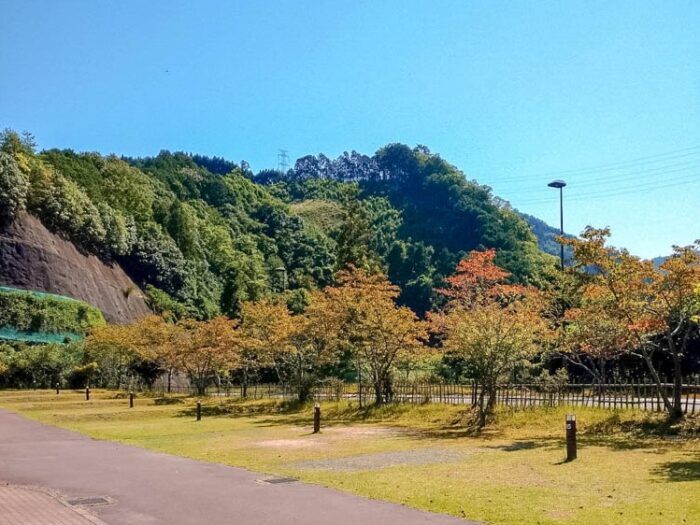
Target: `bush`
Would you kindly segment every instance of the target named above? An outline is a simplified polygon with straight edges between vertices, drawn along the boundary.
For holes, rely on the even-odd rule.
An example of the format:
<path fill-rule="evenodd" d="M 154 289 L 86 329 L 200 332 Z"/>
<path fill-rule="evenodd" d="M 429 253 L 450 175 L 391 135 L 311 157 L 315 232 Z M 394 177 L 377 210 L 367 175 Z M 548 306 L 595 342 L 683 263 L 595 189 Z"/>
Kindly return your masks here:
<path fill-rule="evenodd" d="M 53 388 L 56 383 L 65 384 L 71 372 L 82 360 L 84 355 L 82 345 L 78 344 L 62 345 L 54 344 L 34 346 L 19 344 L 13 345 L 0 345 L 0 386 L 12 388 Z"/>
<path fill-rule="evenodd" d="M 20 331 L 29 332 L 54 333 L 69 333 L 83 335 L 92 327 L 105 325 L 105 320 L 100 310 L 81 301 L 50 295 L 18 290 L 0 289 L 0 327 L 10 327 Z"/>
<path fill-rule="evenodd" d="M 67 383 L 70 388 L 82 388 L 89 385 L 93 380 L 98 370 L 98 366 L 96 362 L 92 362 L 74 367 L 67 375 Z"/>

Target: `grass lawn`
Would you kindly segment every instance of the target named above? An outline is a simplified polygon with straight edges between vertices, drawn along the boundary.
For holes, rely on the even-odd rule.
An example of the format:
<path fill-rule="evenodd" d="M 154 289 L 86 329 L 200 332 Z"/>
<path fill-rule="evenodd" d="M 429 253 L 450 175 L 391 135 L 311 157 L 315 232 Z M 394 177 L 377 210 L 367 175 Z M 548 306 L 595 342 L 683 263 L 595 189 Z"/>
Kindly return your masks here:
<path fill-rule="evenodd" d="M 94 391 L 88 403 L 81 392 L 0 391 L 0 406 L 39 421 L 73 430 L 92 436 L 193 458 L 243 467 L 266 473 L 292 477 L 366 496 L 494 524 L 513 525 L 542 524 L 569 524 L 573 525 L 700 524 L 700 439 L 691 437 L 693 421 L 677 435 L 662 433 L 661 415 L 576 408 L 579 428 L 579 460 L 564 464 L 564 408 L 499 411 L 497 422 L 478 437 L 469 436 L 463 431 L 464 408 L 442 405 L 396 405 L 362 410 L 346 402 L 322 404 L 322 433 L 311 434 L 312 409 L 269 401 L 204 400 L 203 420 L 195 423 L 193 399 L 176 397 L 169 399 L 137 398 L 135 408 L 130 410 L 122 392 Z"/>

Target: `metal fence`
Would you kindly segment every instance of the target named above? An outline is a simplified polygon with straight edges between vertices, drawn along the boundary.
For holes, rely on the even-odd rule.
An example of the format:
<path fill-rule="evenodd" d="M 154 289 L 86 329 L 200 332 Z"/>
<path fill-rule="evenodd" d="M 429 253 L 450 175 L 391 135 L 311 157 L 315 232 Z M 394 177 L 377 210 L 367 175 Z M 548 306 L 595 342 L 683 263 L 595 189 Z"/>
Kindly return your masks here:
<path fill-rule="evenodd" d="M 499 405 L 518 407 L 547 406 L 575 406 L 611 409 L 634 409 L 650 411 L 662 411 L 664 407 L 656 385 L 650 382 L 632 382 L 626 383 L 591 384 L 567 384 L 554 387 L 535 383 L 497 385 L 494 402 Z M 456 383 L 396 382 L 387 395 L 389 402 L 408 403 L 441 403 L 461 405 L 471 405 L 476 403 L 481 393 L 476 384 Z M 297 391 L 293 386 L 271 383 L 249 385 L 245 388 L 240 385 L 224 385 L 208 387 L 204 395 L 235 398 L 288 400 L 297 398 Z M 370 385 L 352 383 L 331 382 L 319 384 L 314 390 L 313 395 L 315 400 L 347 400 L 370 404 L 374 399 L 374 391 Z M 682 410 L 688 414 L 700 413 L 700 384 L 684 384 L 682 388 Z M 170 393 L 193 395 L 198 394 L 192 386 L 178 385 L 170 387 Z M 157 385 L 151 392 L 164 395 L 168 393 L 166 385 Z M 673 388 L 673 383 L 663 383 L 662 388 L 670 398 Z"/>

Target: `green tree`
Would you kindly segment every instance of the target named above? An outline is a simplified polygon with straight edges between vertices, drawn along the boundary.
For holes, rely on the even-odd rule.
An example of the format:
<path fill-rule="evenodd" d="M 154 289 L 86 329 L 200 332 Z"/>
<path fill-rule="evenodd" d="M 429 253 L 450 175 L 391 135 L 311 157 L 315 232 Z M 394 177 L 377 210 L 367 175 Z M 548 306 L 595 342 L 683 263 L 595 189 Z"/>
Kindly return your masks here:
<path fill-rule="evenodd" d="M 360 202 L 355 199 L 345 204 L 345 217 L 340 229 L 337 240 L 337 248 L 336 265 L 338 269 L 343 269 L 351 265 L 375 273 L 380 267 L 377 255 L 371 250 L 372 233 L 367 212 Z"/>
<path fill-rule="evenodd" d="M 13 157 L 5 152 L 0 151 L 0 219 L 10 220 L 16 217 L 16 215 L 25 209 L 27 196 L 29 185 L 26 176 L 22 173 Z"/>

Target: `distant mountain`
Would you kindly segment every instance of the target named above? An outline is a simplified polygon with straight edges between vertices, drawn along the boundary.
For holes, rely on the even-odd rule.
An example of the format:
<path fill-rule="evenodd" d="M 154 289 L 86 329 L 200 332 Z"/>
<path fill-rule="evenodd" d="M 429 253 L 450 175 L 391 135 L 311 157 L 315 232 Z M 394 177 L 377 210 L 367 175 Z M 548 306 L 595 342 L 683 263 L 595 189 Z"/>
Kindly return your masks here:
<path fill-rule="evenodd" d="M 536 237 L 539 248 L 546 253 L 560 258 L 560 245 L 556 240 L 560 235 L 560 229 L 551 226 L 542 220 L 526 213 L 518 212 L 528 223 Z M 571 248 L 567 246 L 565 249 L 565 261 L 569 261 L 572 255 Z M 573 238 L 574 236 L 565 233 L 564 236 L 568 238 Z"/>
<path fill-rule="evenodd" d="M 654 266 L 659 267 L 668 259 L 668 256 L 659 256 L 652 259 L 651 260 L 654 265 Z"/>

